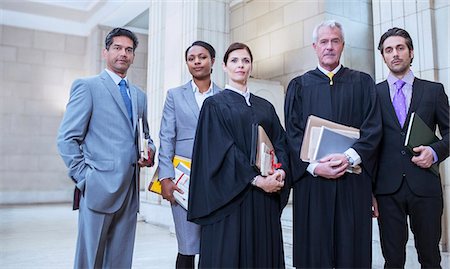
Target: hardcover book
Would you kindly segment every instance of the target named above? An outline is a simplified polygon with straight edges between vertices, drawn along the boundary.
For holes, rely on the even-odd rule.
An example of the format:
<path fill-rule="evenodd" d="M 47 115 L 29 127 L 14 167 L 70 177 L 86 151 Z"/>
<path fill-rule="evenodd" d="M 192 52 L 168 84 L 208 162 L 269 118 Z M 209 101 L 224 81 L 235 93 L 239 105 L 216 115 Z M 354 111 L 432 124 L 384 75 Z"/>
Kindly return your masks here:
<path fill-rule="evenodd" d="M 408 148 L 412 155 L 418 155 L 412 149 L 421 145 L 427 146 L 431 144 L 440 140 L 435 134 L 429 126 L 421 119 L 419 115 L 414 112 L 411 115 L 405 139 L 404 146 Z M 437 164 L 433 164 L 429 169 L 438 176 L 439 174 L 439 169 Z"/>

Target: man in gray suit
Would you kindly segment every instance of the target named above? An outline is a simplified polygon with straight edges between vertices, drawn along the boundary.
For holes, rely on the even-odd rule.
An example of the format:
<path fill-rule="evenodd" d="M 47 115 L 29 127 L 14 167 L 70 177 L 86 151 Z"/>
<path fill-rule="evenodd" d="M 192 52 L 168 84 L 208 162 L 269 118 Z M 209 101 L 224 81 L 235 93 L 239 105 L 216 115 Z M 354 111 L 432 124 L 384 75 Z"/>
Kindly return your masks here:
<path fill-rule="evenodd" d="M 185 53 L 185 60 L 193 79 L 184 85 L 168 90 L 163 112 L 160 131 L 159 170 L 159 179 L 161 182 L 163 198 L 171 202 L 178 244 L 178 254 L 176 262 L 176 268 L 194 268 L 194 264 L 195 254 L 199 254 L 200 236 L 200 226 L 191 222 L 187 222 L 187 211 L 175 202 L 173 191 L 183 192 L 171 181 L 175 176 L 174 168 L 172 162 L 175 154 L 190 159 L 192 154 L 194 140 L 200 109 L 205 99 L 220 91 L 220 88 L 215 85 L 211 80 L 211 73 L 215 58 L 215 49 L 209 44 L 202 41 L 195 41 L 192 45 L 188 47 Z"/>
<path fill-rule="evenodd" d="M 59 152 L 69 170 L 68 174 L 76 184 L 74 204 L 74 209 L 79 209 L 78 238 L 74 268 L 131 268 L 139 200 L 139 168 L 152 165 L 155 148 L 149 136 L 147 120 L 147 102 L 146 94 L 136 87 L 130 84 L 127 78 L 127 71 L 133 62 L 138 41 L 134 33 L 122 28 L 115 28 L 107 36 L 102 54 L 106 62 L 106 69 L 97 76 L 75 80 L 72 86 L 69 101 L 59 131 L 57 141 Z M 151 151 L 147 161 L 139 157 L 137 143 L 137 125 L 140 117 L 143 121 L 145 137 L 149 140 Z"/>

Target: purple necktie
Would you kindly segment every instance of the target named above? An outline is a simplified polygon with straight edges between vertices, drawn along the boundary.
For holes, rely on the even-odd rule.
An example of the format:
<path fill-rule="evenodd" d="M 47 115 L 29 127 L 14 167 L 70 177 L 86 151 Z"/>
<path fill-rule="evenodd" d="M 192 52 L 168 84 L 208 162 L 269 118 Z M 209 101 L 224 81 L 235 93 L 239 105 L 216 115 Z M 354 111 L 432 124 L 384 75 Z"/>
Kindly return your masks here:
<path fill-rule="evenodd" d="M 399 80 L 394 83 L 396 87 L 397 90 L 394 96 L 393 101 L 393 105 L 399 122 L 401 126 L 402 128 L 406 119 L 406 98 L 402 90 L 402 89 L 405 84 L 405 82 L 401 80 Z"/>

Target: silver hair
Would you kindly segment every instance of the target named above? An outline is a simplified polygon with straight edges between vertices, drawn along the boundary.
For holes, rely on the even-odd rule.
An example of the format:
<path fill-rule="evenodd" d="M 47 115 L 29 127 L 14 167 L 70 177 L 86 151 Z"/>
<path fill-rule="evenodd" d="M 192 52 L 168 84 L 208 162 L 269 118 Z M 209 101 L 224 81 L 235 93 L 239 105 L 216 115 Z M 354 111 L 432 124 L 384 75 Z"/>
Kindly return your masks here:
<path fill-rule="evenodd" d="M 313 36 L 313 43 L 317 43 L 318 39 L 318 33 L 320 29 L 320 28 L 325 27 L 333 28 L 337 28 L 340 30 L 342 42 L 345 42 L 344 35 L 344 33 L 342 25 L 334 20 L 326 20 L 328 21 L 324 21 L 319 24 L 314 28 L 312 38 Z"/>

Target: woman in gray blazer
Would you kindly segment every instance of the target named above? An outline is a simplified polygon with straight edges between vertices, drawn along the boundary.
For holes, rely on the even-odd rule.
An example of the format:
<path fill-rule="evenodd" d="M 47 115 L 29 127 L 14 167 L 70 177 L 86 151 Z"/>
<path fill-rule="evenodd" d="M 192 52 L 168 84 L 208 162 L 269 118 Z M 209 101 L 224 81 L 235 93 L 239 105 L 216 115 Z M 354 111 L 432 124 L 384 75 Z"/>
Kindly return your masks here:
<path fill-rule="evenodd" d="M 190 73 L 192 74 L 192 80 L 181 86 L 168 90 L 162 116 L 160 131 L 159 168 L 159 177 L 162 187 L 162 196 L 171 203 L 173 216 L 178 244 L 178 253 L 176 263 L 176 268 L 194 268 L 195 255 L 199 253 L 200 237 L 200 226 L 191 222 L 187 221 L 187 211 L 181 206 L 176 203 L 173 195 L 174 191 L 181 191 L 172 181 L 175 175 L 173 164 L 173 159 L 175 155 L 191 158 L 195 134 L 200 110 L 204 100 L 208 97 L 220 91 L 220 88 L 215 85 L 211 80 L 212 67 L 215 60 L 215 49 L 209 44 L 202 41 L 196 41 L 186 49 L 185 56 L 186 63 Z"/>

